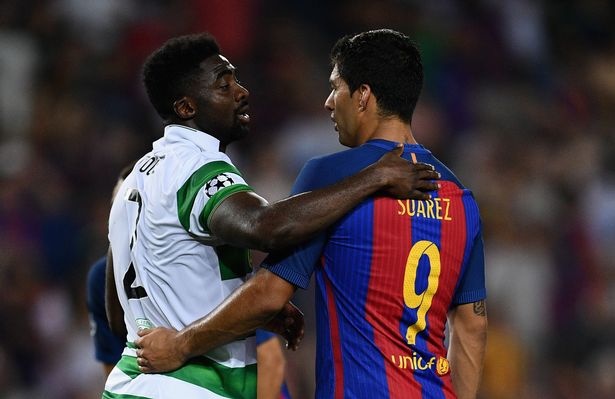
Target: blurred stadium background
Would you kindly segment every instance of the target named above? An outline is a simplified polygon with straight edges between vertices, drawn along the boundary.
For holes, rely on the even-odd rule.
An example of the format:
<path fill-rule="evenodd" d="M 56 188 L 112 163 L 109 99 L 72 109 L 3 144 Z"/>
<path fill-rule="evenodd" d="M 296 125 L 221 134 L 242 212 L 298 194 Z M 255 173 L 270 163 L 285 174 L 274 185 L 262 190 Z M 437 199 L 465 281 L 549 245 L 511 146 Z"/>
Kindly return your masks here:
<path fill-rule="evenodd" d="M 532 0 L 335 1 L 195 0 L 2 0 L 0 10 L 0 398 L 98 398 L 103 384 L 102 369 L 93 359 L 84 295 L 85 275 L 90 264 L 105 252 L 110 192 L 119 169 L 150 148 L 150 142 L 162 135 L 161 124 L 143 93 L 139 72 L 145 56 L 170 36 L 206 30 L 214 34 L 251 92 L 252 133 L 249 138 L 232 146 L 231 155 L 256 190 L 272 200 L 284 197 L 301 165 L 311 156 L 340 149 L 323 103 L 328 93 L 328 51 L 338 36 L 379 27 L 395 28 L 415 37 L 422 49 L 427 81 L 412 124 L 417 138 L 452 168 L 477 197 L 483 216 L 488 279 L 490 334 L 481 398 L 614 398 L 615 391 L 615 3 L 605 0 L 564 1 Z M 288 382 L 296 399 L 313 397 L 313 331 L 309 329 L 301 351 L 288 354 Z M 304 308 L 309 325 L 313 325 L 312 294 L 306 291 L 296 299 Z"/>

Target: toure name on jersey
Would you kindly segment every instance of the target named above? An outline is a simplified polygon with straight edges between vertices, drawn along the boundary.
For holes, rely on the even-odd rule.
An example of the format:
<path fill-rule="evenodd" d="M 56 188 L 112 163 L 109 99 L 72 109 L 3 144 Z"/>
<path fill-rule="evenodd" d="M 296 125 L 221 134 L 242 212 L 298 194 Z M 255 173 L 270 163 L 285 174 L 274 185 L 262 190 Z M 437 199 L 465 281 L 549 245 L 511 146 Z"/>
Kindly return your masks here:
<path fill-rule="evenodd" d="M 399 206 L 396 213 L 401 216 L 406 216 L 427 218 L 448 221 L 452 221 L 450 214 L 450 208 L 451 202 L 450 198 L 435 198 L 428 200 L 397 200 Z"/>

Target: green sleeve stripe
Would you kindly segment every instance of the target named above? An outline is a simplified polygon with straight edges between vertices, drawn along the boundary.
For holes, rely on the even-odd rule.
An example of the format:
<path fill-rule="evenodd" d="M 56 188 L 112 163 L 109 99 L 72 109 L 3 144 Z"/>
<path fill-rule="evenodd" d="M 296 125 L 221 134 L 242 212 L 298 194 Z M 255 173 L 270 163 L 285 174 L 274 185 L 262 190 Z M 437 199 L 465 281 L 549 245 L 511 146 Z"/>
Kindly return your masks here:
<path fill-rule="evenodd" d="M 207 202 L 204 207 L 199 217 L 199 221 L 202 226 L 207 230 L 209 225 L 209 219 L 215 209 L 227 198 L 233 194 L 240 192 L 249 191 L 254 191 L 251 187 L 245 184 L 235 184 L 224 188 L 215 193 Z"/>
<path fill-rule="evenodd" d="M 216 161 L 205 164 L 196 170 L 177 192 L 177 203 L 179 220 L 186 231 L 190 230 L 190 215 L 196 198 L 199 192 L 208 181 L 219 174 L 226 172 L 230 172 L 241 176 L 240 172 L 232 165 L 224 161 Z"/>
<path fill-rule="evenodd" d="M 223 365 L 203 356 L 189 360 L 183 367 L 171 372 L 161 374 L 178 379 L 191 384 L 204 388 L 221 396 L 239 399 L 256 399 L 256 388 L 257 368 L 256 364 L 248 365 L 242 368 L 231 368 Z M 131 356 L 123 355 L 116 366 L 123 372 L 133 379 L 141 374 L 135 357 Z"/>
<path fill-rule="evenodd" d="M 150 399 L 149 397 L 139 396 L 127 394 L 121 394 L 110 392 L 105 390 L 102 395 L 102 399 Z"/>

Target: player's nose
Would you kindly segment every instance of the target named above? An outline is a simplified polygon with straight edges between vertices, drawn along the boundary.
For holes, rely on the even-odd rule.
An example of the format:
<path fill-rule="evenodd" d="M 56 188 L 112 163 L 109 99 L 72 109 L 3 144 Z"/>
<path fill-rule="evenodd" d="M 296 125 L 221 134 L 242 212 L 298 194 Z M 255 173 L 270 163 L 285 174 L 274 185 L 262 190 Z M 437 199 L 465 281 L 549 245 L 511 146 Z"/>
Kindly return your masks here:
<path fill-rule="evenodd" d="M 333 91 L 331 91 L 324 104 L 324 106 L 326 110 L 331 112 L 334 110 Z"/>

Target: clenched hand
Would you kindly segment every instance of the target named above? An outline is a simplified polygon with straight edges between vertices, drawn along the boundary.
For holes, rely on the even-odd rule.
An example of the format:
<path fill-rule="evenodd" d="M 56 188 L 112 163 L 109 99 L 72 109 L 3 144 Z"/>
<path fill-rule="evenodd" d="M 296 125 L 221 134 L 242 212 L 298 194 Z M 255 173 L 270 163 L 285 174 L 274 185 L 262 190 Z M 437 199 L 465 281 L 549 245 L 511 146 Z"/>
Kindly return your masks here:
<path fill-rule="evenodd" d="M 183 365 L 187 359 L 186 355 L 182 352 L 179 340 L 178 331 L 173 329 L 158 327 L 159 328 L 139 330 L 138 334 L 140 337 L 134 343 L 140 348 L 136 351 L 139 370 L 144 373 L 151 373 L 172 371 Z"/>

